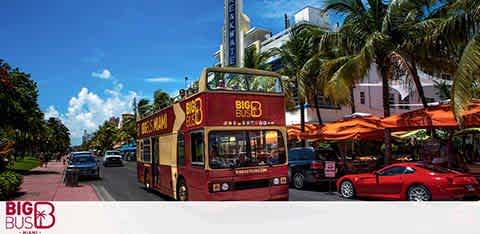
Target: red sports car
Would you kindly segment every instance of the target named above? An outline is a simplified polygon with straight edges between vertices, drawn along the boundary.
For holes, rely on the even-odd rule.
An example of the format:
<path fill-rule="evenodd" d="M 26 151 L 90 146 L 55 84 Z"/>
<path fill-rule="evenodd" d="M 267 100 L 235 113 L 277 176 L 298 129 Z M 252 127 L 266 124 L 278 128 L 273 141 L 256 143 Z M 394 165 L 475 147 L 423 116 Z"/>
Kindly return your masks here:
<path fill-rule="evenodd" d="M 476 198 L 480 197 L 480 186 L 475 177 L 448 169 L 423 163 L 397 163 L 385 167 L 372 173 L 349 175 L 340 178 L 337 182 L 337 187 L 341 196 L 347 198 L 362 197 L 366 197 L 389 200 L 427 201 L 434 200 L 459 200 L 467 198 Z"/>

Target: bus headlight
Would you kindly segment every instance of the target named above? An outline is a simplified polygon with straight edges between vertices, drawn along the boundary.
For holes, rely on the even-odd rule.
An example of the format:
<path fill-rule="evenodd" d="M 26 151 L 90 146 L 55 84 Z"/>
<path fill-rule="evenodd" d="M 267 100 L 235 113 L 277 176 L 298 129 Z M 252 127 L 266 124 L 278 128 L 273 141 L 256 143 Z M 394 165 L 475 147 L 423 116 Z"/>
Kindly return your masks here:
<path fill-rule="evenodd" d="M 279 185 L 280 183 L 280 179 L 278 178 L 274 178 L 273 181 L 273 185 Z"/>
<path fill-rule="evenodd" d="M 221 187 L 222 191 L 228 191 L 229 189 L 229 184 L 227 183 L 223 183 Z"/>

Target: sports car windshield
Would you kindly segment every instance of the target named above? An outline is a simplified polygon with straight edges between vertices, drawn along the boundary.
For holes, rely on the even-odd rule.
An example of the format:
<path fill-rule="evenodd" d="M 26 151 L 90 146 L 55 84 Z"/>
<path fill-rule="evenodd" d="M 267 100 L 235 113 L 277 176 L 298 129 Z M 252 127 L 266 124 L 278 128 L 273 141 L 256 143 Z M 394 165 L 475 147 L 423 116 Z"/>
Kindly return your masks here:
<path fill-rule="evenodd" d="M 209 164 L 212 169 L 222 169 L 244 167 L 248 167 L 283 164 L 286 162 L 285 146 L 282 135 L 279 131 L 273 130 L 268 130 L 266 131 L 225 131 L 211 132 L 209 135 Z"/>

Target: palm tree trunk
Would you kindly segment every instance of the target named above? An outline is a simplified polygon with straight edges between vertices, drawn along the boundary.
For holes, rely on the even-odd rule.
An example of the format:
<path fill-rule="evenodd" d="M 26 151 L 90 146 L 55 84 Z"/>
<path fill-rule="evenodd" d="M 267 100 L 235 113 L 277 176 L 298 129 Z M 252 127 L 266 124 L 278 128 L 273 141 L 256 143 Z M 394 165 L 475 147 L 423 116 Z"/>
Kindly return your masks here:
<path fill-rule="evenodd" d="M 356 113 L 355 100 L 354 88 L 356 87 L 352 86 L 350 95 L 351 101 L 351 110 L 352 114 L 355 114 Z"/>
<path fill-rule="evenodd" d="M 426 98 L 425 95 L 423 87 L 421 83 L 416 64 L 414 57 L 412 60 L 413 79 L 414 82 L 419 96 L 424 107 L 424 108 L 428 107 L 428 103 Z"/>
<path fill-rule="evenodd" d="M 320 108 L 318 100 L 318 94 L 316 94 L 314 98 L 314 102 L 316 111 L 317 119 L 318 119 L 318 123 L 321 125 L 323 124 L 323 120 L 320 112 Z"/>
<path fill-rule="evenodd" d="M 302 100 L 300 102 L 300 118 L 301 132 L 304 133 L 305 131 L 305 102 L 306 101 Z M 306 142 L 303 138 L 301 142 L 302 146 L 302 147 L 306 147 Z M 300 99 L 302 99 L 301 97 Z"/>
<path fill-rule="evenodd" d="M 388 74 L 387 68 L 384 66 L 381 67 L 382 81 L 382 88 L 384 115 L 384 117 L 389 117 L 391 113 L 390 112 L 390 92 Z M 385 165 L 389 164 L 391 162 L 392 158 L 391 132 L 390 129 L 385 129 L 384 132 L 385 156 L 384 161 Z"/>

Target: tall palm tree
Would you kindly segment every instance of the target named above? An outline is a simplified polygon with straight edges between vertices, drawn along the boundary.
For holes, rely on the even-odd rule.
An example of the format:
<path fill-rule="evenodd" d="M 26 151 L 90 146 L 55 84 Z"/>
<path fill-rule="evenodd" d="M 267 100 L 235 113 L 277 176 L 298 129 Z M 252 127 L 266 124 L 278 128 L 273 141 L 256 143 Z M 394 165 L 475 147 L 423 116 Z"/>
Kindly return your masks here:
<path fill-rule="evenodd" d="M 480 34 L 479 29 L 480 23 L 480 0 L 458 0 L 451 9 L 455 14 L 449 18 L 449 20 L 444 23 L 446 30 L 456 28 L 455 31 L 461 31 L 460 35 L 464 34 L 466 36 L 458 40 L 453 40 L 462 46 L 465 38 L 468 42 L 464 48 L 458 64 L 458 68 L 455 73 L 452 91 L 452 100 L 456 116 L 461 122 L 460 113 L 465 110 L 472 99 L 475 95 L 476 91 L 473 87 L 478 88 L 478 84 L 480 81 Z M 456 22 L 457 27 L 453 27 Z"/>
<path fill-rule="evenodd" d="M 143 99 L 139 100 L 137 105 L 138 115 L 141 117 L 145 116 L 146 114 L 150 112 L 152 107 L 151 108 L 150 101 L 147 99 Z"/>
<path fill-rule="evenodd" d="M 325 65 L 325 73 L 331 76 L 327 91 L 336 100 L 341 102 L 349 99 L 354 85 L 364 79 L 374 63 L 381 77 L 382 83 L 384 117 L 390 116 L 390 105 L 389 101 L 390 93 L 389 83 L 399 71 L 406 72 L 407 76 L 415 85 L 420 96 L 424 95 L 416 69 L 409 48 L 406 43 L 409 38 L 405 33 L 413 23 L 422 20 L 418 9 L 429 5 L 434 1 L 400 0 L 394 0 L 390 1 L 376 0 L 363 1 L 359 0 L 326 0 L 325 11 L 331 11 L 345 16 L 345 20 L 339 31 L 325 35 L 322 45 L 335 45 L 348 51 L 346 55 L 333 60 Z M 391 136 L 388 128 L 385 132 L 385 163 L 391 162 Z M 426 99 L 422 97 L 422 102 L 426 105 Z M 415 20 L 407 21 L 412 16 Z"/>
<path fill-rule="evenodd" d="M 154 112 L 162 109 L 166 107 L 171 104 L 172 101 L 168 93 L 165 92 L 161 90 L 158 90 L 154 92 L 154 100 L 153 104 L 152 109 Z"/>
<path fill-rule="evenodd" d="M 244 63 L 244 67 L 249 68 L 261 70 L 270 71 L 272 70 L 272 66 L 268 62 L 268 61 L 273 55 L 272 51 L 260 52 L 258 51 L 256 47 L 249 47 L 245 49 Z"/>
<path fill-rule="evenodd" d="M 311 57 L 311 50 L 309 42 L 309 33 L 302 27 L 295 27 L 291 29 L 290 36 L 290 40 L 279 49 L 274 50 L 275 53 L 280 56 L 282 66 L 281 73 L 288 77 L 289 88 L 290 86 L 297 92 L 292 94 L 291 99 L 297 97 L 300 111 L 300 119 L 301 131 L 305 132 L 305 109 L 304 109 L 306 101 L 305 92 L 305 85 L 301 75 L 302 69 L 307 62 Z M 302 145 L 306 145 L 305 141 L 302 141 Z"/>

